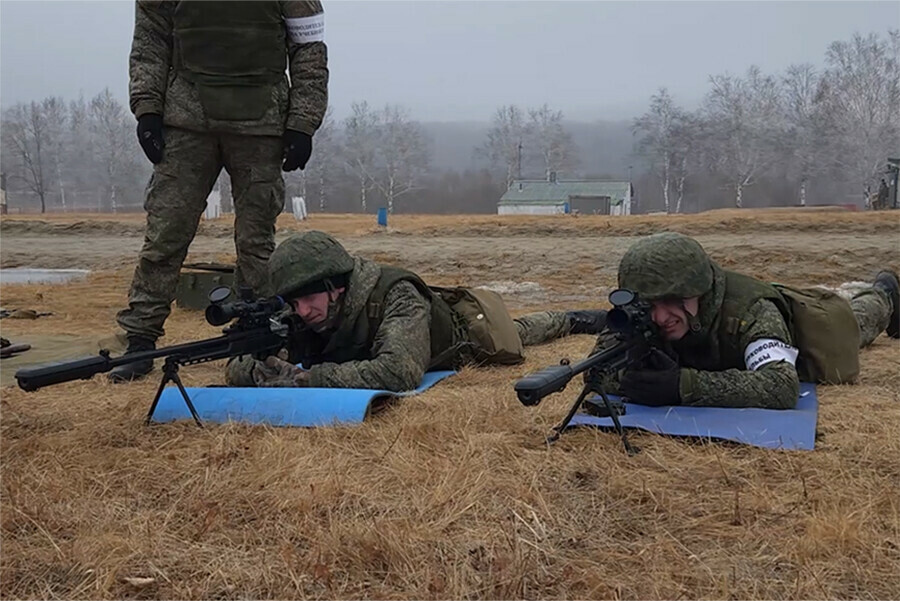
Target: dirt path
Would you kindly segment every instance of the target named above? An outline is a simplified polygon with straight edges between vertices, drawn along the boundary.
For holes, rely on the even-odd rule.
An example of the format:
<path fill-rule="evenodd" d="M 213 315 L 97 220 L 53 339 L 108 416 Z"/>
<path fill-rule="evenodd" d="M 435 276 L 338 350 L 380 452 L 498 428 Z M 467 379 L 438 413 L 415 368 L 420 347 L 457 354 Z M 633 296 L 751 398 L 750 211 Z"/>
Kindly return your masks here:
<path fill-rule="evenodd" d="M 349 250 L 380 261 L 401 264 L 433 276 L 452 278 L 457 277 L 480 283 L 487 280 L 550 281 L 587 272 L 597 274 L 599 280 L 608 282 L 614 278 L 615 268 L 623 252 L 636 238 L 632 236 L 596 236 L 524 235 L 512 237 L 464 236 L 419 236 L 383 234 L 341 237 Z M 873 269 L 897 260 L 898 238 L 891 232 L 842 234 L 811 232 L 777 232 L 746 237 L 729 233 L 698 235 L 698 239 L 724 266 L 739 267 L 775 279 L 805 278 L 812 282 L 833 283 L 865 276 Z M 128 268 L 133 265 L 142 244 L 141 235 L 18 234 L 10 232 L 3 235 L 0 251 L 0 267 L 79 268 L 98 270 Z M 191 247 L 189 261 L 233 260 L 233 243 L 230 238 L 197 236 Z"/>

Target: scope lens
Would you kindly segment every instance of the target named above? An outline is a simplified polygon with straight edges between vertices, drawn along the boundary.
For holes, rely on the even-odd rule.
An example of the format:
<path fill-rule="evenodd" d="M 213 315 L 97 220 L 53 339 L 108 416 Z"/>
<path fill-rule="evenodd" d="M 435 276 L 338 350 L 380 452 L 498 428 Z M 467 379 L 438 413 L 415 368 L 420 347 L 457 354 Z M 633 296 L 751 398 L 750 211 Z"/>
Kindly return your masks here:
<path fill-rule="evenodd" d="M 607 316 L 607 324 L 610 329 L 616 331 L 620 331 L 624 329 L 629 325 L 630 319 L 629 313 L 625 310 L 618 308 L 609 309 Z"/>
<path fill-rule="evenodd" d="M 205 314 L 206 320 L 210 325 L 217 326 L 227 324 L 231 319 L 230 312 L 226 310 L 224 306 L 217 304 L 212 304 L 206 307 Z"/>

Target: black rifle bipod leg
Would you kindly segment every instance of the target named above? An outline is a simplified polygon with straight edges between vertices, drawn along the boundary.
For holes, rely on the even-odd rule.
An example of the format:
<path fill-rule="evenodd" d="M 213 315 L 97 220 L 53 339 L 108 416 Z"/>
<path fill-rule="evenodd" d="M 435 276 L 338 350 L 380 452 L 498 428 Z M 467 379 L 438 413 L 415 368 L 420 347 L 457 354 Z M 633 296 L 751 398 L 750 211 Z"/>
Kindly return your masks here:
<path fill-rule="evenodd" d="M 163 376 L 161 380 L 156 394 L 148 412 L 146 419 L 145 424 L 149 425 L 163 391 L 166 385 L 169 381 L 173 381 L 178 388 L 194 420 L 199 427 L 204 427 L 190 398 L 185 389 L 178 373 L 179 366 L 178 362 L 171 357 L 168 357 L 163 367 Z"/>
<path fill-rule="evenodd" d="M 585 384 L 582 390 L 573 404 L 570 408 L 567 414 L 559 424 L 553 428 L 553 432 L 547 437 L 546 441 L 549 445 L 558 440 L 560 436 L 579 409 L 590 390 L 590 384 Z"/>
<path fill-rule="evenodd" d="M 631 445 L 627 437 L 627 433 L 622 426 L 619 420 L 617 412 L 613 408 L 603 387 L 601 386 L 599 391 L 608 412 L 614 424 L 616 430 L 622 440 L 625 449 L 628 455 L 632 456 L 638 453 L 640 449 Z"/>

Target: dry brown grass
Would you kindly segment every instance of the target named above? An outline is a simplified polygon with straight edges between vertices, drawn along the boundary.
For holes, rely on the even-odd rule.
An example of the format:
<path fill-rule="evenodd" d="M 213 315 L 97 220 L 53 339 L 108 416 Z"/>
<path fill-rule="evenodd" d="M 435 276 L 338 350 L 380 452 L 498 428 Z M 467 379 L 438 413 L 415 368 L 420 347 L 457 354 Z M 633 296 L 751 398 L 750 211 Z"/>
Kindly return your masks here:
<path fill-rule="evenodd" d="M 591 347 L 591 339 L 581 335 L 529 350 L 524 366 L 465 370 L 421 396 L 410 398 L 357 427 L 304 430 L 230 425 L 198 429 L 189 423 L 144 427 L 142 421 L 157 380 L 115 387 L 98 378 L 26 393 L 11 387 L 0 389 L 0 454 L 2 458 L 0 592 L 3 598 L 671 598 L 900 598 L 900 344 L 883 336 L 862 356 L 863 374 L 858 386 L 820 387 L 819 438 L 815 452 L 781 452 L 726 444 L 693 442 L 637 433 L 631 438 L 644 451 L 627 458 L 614 435 L 586 430 L 569 433 L 549 449 L 541 440 L 571 401 L 575 385 L 532 410 L 519 405 L 510 386 L 515 378 L 566 356 L 579 357 Z M 52 309 L 56 315 L 31 322 L 2 320 L 4 336 L 35 332 L 106 335 L 125 296 L 131 270 L 121 269 L 65 286 L 3 286 L 2 305 Z M 398 218 L 392 222 L 413 237 L 492 226 L 497 217 Z M 215 334 L 196 314 L 176 309 L 168 324 L 166 344 Z M 820 227 L 824 238 L 839 227 L 878 228 L 884 219 L 831 214 Z M 334 218 L 325 228 L 339 234 L 365 237 L 370 220 Z M 219 381 L 219 365 L 203 365 L 182 370 L 188 386 Z M 725 214 L 718 227 L 733 233 L 735 249 L 755 241 Z M 499 269 L 514 269 L 516 257 L 494 257 Z M 823 248 L 814 258 L 825 262 L 835 248 Z M 524 218 L 527 228 L 546 227 L 540 220 Z M 565 290 L 562 278 L 540 282 Z M 715 228 L 716 216 L 696 222 Z M 594 218 L 577 218 L 555 224 L 582 223 Z M 778 268 L 758 262 L 756 271 Z M 662 225 L 680 228 L 678 218 Z"/>
<path fill-rule="evenodd" d="M 685 215 L 638 215 L 622 217 L 595 215 L 509 216 L 487 215 L 444 215 L 400 214 L 389 217 L 389 229 L 377 226 L 373 215 L 349 214 L 312 214 L 309 219 L 298 223 L 289 213 L 279 216 L 278 229 L 283 232 L 315 229 L 341 236 L 360 236 L 377 234 L 429 236 L 446 235 L 478 236 L 586 235 L 646 235 L 661 230 L 676 231 L 688 234 L 770 232 L 776 231 L 879 232 L 896 230 L 900 216 L 893 212 L 861 212 L 808 209 L 774 208 L 753 210 L 741 209 L 724 209 Z M 4 230 L 16 232 L 63 233 L 75 234 L 92 232 L 137 233 L 142 231 L 145 216 L 141 213 L 117 215 L 65 213 L 40 215 L 5 215 L 0 220 Z M 219 218 L 201 222 L 199 233 L 203 235 L 231 237 L 233 215 L 227 214 Z"/>

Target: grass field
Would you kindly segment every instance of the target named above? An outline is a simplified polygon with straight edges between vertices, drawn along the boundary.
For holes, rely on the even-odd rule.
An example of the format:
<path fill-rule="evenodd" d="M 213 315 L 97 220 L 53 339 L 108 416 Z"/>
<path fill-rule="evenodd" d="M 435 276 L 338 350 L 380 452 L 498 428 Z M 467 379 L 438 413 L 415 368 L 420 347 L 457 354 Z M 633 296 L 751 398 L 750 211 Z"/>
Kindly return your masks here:
<path fill-rule="evenodd" d="M 549 448 L 542 440 L 578 391 L 575 384 L 532 409 L 519 405 L 512 388 L 514 379 L 565 357 L 580 358 L 593 346 L 590 336 L 575 336 L 528 350 L 527 363 L 512 367 L 468 368 L 422 395 L 402 401 L 358 427 L 303 430 L 231 425 L 197 429 L 192 422 L 145 427 L 142 420 L 159 380 L 114 386 L 99 377 L 26 393 L 10 385 L 0 389 L 0 594 L 1 598 L 170 599 L 331 598 L 441 599 L 448 598 L 655 598 L 900 599 L 900 343 L 883 336 L 861 354 L 862 374 L 856 386 L 820 387 L 819 437 L 814 452 L 773 451 L 728 444 L 677 440 L 641 432 L 631 436 L 643 452 L 628 458 L 613 434 L 583 430 L 567 434 Z M 829 284 L 870 278 L 880 267 L 900 267 L 900 213 L 717 211 L 694 216 L 602 217 L 395 216 L 385 231 L 375 226 L 374 216 L 316 215 L 304 223 L 285 215 L 279 223 L 279 240 L 292 230 L 319 228 L 335 234 L 355 253 L 415 269 L 432 284 L 508 283 L 512 312 L 605 306 L 620 255 L 637 236 L 666 229 L 696 235 L 720 264 L 763 278 L 798 284 Z M 0 224 L 0 266 L 82 267 L 94 270 L 86 281 L 60 285 L 2 285 L 2 307 L 54 312 L 34 321 L 3 319 L 3 337 L 68 333 L 89 341 L 115 333 L 115 313 L 123 307 L 142 232 L 142 215 L 5 216 Z M 226 218 L 203 224 L 188 260 L 233 260 L 230 222 Z M 198 313 L 175 309 L 163 345 L 216 335 Z M 221 381 L 221 363 L 184 368 L 182 374 L 188 386 Z"/>

